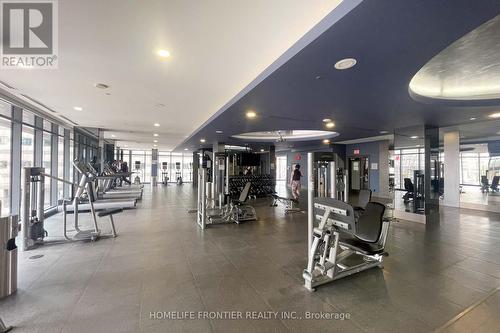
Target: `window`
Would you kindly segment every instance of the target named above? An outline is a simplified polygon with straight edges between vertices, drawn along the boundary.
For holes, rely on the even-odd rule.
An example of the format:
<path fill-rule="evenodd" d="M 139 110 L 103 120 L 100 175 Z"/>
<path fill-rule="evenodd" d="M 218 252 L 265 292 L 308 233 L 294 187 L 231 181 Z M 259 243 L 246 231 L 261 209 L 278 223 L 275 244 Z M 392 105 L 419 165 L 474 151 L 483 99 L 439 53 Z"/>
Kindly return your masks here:
<path fill-rule="evenodd" d="M 184 182 L 191 182 L 193 178 L 191 177 L 193 177 L 192 173 L 193 173 L 192 167 L 193 163 L 193 155 L 189 154 L 184 154 L 183 157 L 183 168 L 182 173 Z"/>
<path fill-rule="evenodd" d="M 182 177 L 182 154 L 176 153 L 171 153 L 171 163 L 169 167 L 170 171 L 170 179 L 172 182 L 176 182 L 178 177 Z"/>
<path fill-rule="evenodd" d="M 129 169 L 129 171 L 133 172 L 131 179 L 132 183 L 134 181 L 136 177 L 139 177 L 141 183 L 145 182 L 145 152 L 143 151 L 132 151 L 132 165 Z"/>
<path fill-rule="evenodd" d="M 0 118 L 0 196 L 2 211 L 4 215 L 10 213 L 10 190 L 11 168 L 11 122 L 5 119 Z M 3 103 L 0 103 L 0 108 L 2 108 Z"/>
<path fill-rule="evenodd" d="M 23 124 L 22 133 L 22 140 L 21 144 L 22 150 L 21 163 L 22 167 L 34 167 L 34 128 L 24 125 Z"/>
<path fill-rule="evenodd" d="M 64 179 L 64 137 L 62 136 L 58 136 L 58 165 L 57 170 L 58 178 L 63 179 Z M 64 198 L 63 191 L 64 187 L 64 183 L 58 180 L 57 185 L 57 191 L 58 195 L 57 198 L 60 199 Z"/>
<path fill-rule="evenodd" d="M 43 131 L 43 144 L 42 167 L 45 168 L 45 173 L 51 175 L 51 141 L 52 143 L 51 133 Z M 44 204 L 44 208 L 49 208 L 51 205 L 51 182 L 50 178 L 46 177 L 45 180 L 45 191 Z"/>
<path fill-rule="evenodd" d="M 159 162 L 158 160 L 159 166 L 159 173 L 158 171 L 159 177 L 159 181 L 163 182 L 164 181 L 164 177 L 169 177 L 169 181 L 173 180 L 170 178 L 169 170 L 171 162 L 170 157 L 170 153 L 168 152 L 159 152 Z M 163 170 L 163 163 L 167 163 L 167 170 Z"/>

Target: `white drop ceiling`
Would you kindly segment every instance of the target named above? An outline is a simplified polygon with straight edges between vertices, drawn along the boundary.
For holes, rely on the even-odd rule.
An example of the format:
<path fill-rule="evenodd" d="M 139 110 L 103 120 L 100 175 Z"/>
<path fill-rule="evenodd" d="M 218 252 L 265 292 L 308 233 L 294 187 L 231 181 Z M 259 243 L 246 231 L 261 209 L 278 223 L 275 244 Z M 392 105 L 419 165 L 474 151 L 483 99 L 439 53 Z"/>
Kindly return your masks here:
<path fill-rule="evenodd" d="M 0 79 L 17 89 L 13 92 L 27 94 L 82 126 L 106 128 L 106 138 L 115 139 L 123 146 L 128 145 L 138 148 L 150 149 L 153 145 L 153 133 L 158 133 L 159 147 L 167 151 L 175 147 L 241 90 L 339 4 L 341 0 L 256 0 L 252 1 L 234 0 L 189 1 L 135 0 L 59 0 L 59 70 L 20 69 L 0 71 Z M 162 60 L 156 53 L 160 48 L 170 51 L 172 57 Z M 109 90 L 95 89 L 94 84 L 99 82 L 111 85 Z M 75 105 L 82 107 L 83 111 L 74 110 Z M 156 122 L 162 124 L 158 129 L 152 125 Z"/>

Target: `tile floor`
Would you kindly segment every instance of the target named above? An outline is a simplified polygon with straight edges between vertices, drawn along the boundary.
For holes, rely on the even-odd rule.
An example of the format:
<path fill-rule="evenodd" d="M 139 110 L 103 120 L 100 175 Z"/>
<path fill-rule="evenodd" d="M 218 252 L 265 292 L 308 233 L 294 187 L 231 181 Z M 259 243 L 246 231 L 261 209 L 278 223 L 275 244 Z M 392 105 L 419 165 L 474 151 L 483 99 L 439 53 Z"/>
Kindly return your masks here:
<path fill-rule="evenodd" d="M 379 332 L 429 332 L 440 329 L 452 332 L 500 332 L 497 317 L 490 313 L 500 313 L 499 293 L 494 291 L 500 286 L 500 214 L 454 209 L 444 210 L 440 225 L 430 226 L 400 221 L 392 225 L 388 242 L 390 256 L 386 258 L 384 270 L 373 269 L 322 287 L 312 294 L 303 288 L 301 274 L 306 262 L 306 214 L 298 213 L 286 216 L 280 208 L 270 208 L 266 200 L 254 201 L 260 220 L 239 225 L 218 225 L 203 231 L 197 229 L 194 214 L 188 214 L 186 209 L 193 208 L 195 195 L 190 184 L 147 189 L 138 209 L 125 212 L 115 217 L 119 236 L 115 239 L 103 239 L 93 243 L 73 243 L 43 246 L 35 250 L 19 254 L 19 290 L 16 294 L 0 301 L 0 315 L 4 321 L 16 327 L 15 332 Z M 279 312 L 278 318 L 254 320 L 189 319 L 179 320 L 157 319 L 167 311 L 243 311 L 264 311 Z M 305 319 L 306 312 L 341 313 L 350 319 Z M 47 220 L 47 227 L 55 239 L 62 235 L 60 215 Z M 284 313 L 292 313 L 304 319 L 284 319 Z M 108 226 L 105 218 L 101 223 L 105 232 Z M 44 256 L 36 260 L 29 257 L 39 254 Z"/>

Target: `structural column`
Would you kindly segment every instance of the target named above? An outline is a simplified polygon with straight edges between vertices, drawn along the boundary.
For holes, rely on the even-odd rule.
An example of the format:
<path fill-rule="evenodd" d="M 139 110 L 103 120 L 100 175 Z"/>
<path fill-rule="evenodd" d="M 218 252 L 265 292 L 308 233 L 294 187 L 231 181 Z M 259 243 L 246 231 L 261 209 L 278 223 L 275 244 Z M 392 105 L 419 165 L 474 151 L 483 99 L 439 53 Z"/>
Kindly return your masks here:
<path fill-rule="evenodd" d="M 51 167 L 50 174 L 55 177 L 58 177 L 58 149 L 59 139 L 58 134 L 59 129 L 58 125 L 52 124 L 51 129 Z M 51 205 L 56 205 L 58 198 L 58 180 L 54 179 L 55 178 L 50 178 L 50 183 L 51 183 L 50 190 L 50 196 L 51 200 L 50 201 Z M 46 178 L 47 182 L 49 179 Z"/>
<path fill-rule="evenodd" d="M 378 196 L 382 198 L 389 198 L 389 141 L 383 141 L 379 143 L 379 159 L 378 163 L 379 179 L 379 191 Z"/>
<path fill-rule="evenodd" d="M 12 106 L 12 126 L 11 155 L 11 177 L 10 184 L 11 192 L 10 205 L 11 209 L 10 214 L 14 215 L 18 215 L 21 203 L 21 197 L 20 190 L 21 186 L 22 168 L 21 162 L 22 144 L 21 146 L 22 138 L 22 109 L 16 106 Z"/>
<path fill-rule="evenodd" d="M 436 178 L 436 175 L 432 173 L 436 171 L 434 167 L 439 160 L 439 128 L 429 127 L 424 127 L 424 143 L 425 159 L 424 182 L 425 212 L 426 224 L 432 224 L 439 223 L 439 193 L 435 192 L 433 187 L 432 180 Z"/>
<path fill-rule="evenodd" d="M 73 157 L 71 156 L 70 155 L 70 143 L 71 145 L 70 136 L 70 130 L 66 129 L 64 129 L 64 150 L 63 173 L 63 177 L 66 181 L 70 179 L 70 174 L 72 171 L 72 161 Z M 63 194 L 64 198 L 66 198 L 70 197 L 71 185 L 65 183 L 63 189 Z"/>
<path fill-rule="evenodd" d="M 444 205 L 454 207 L 460 207 L 460 194 L 459 190 L 460 182 L 460 173 L 459 166 L 460 154 L 459 150 L 460 142 L 460 136 L 458 130 L 453 132 L 444 133 L 444 163 L 445 167 L 444 186 Z"/>
<path fill-rule="evenodd" d="M 151 182 L 152 186 L 157 186 L 158 170 L 158 149 L 152 149 L 152 154 L 151 173 Z"/>
<path fill-rule="evenodd" d="M 41 117 L 35 116 L 35 123 L 34 144 L 34 166 L 37 167 L 42 167 L 43 157 L 43 120 Z"/>
<path fill-rule="evenodd" d="M 193 175 L 192 179 L 193 181 L 193 187 L 197 187 L 198 185 L 198 172 L 200 165 L 200 156 L 198 152 L 193 152 L 193 163 L 192 161 Z"/>

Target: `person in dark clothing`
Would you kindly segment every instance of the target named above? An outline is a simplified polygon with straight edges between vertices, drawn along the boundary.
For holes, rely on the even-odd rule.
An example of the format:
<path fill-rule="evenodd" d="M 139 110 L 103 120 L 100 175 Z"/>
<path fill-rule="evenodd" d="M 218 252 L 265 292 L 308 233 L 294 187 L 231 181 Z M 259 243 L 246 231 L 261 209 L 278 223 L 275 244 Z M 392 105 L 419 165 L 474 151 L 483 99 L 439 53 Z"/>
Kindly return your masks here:
<path fill-rule="evenodd" d="M 301 188 L 301 179 L 302 175 L 300 171 L 300 164 L 297 164 L 292 172 L 291 177 L 291 181 L 290 186 L 291 184 L 293 198 L 296 200 L 299 200 Z"/>
<path fill-rule="evenodd" d="M 128 173 L 129 171 L 127 162 L 123 162 L 121 166 L 121 170 L 119 170 L 123 173 Z M 122 181 L 123 181 L 130 185 L 131 183 L 131 181 L 126 177 L 128 176 L 123 175 L 122 177 Z"/>

